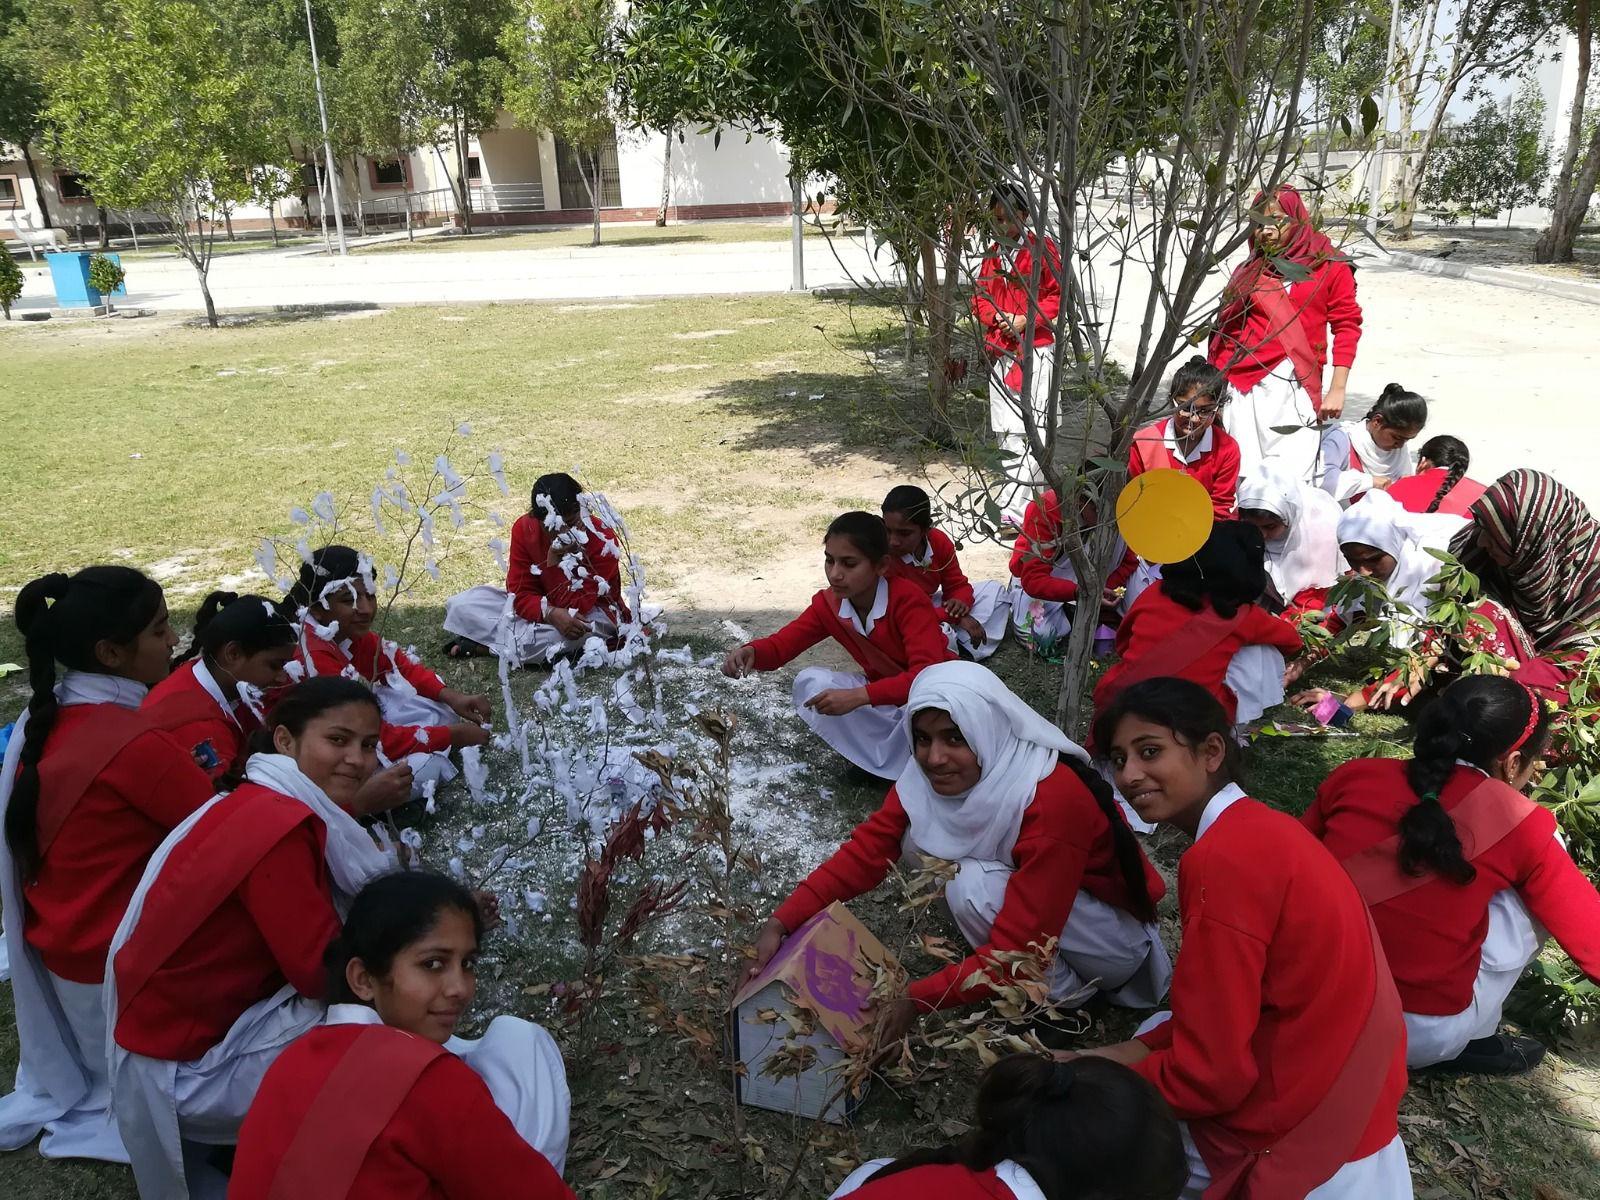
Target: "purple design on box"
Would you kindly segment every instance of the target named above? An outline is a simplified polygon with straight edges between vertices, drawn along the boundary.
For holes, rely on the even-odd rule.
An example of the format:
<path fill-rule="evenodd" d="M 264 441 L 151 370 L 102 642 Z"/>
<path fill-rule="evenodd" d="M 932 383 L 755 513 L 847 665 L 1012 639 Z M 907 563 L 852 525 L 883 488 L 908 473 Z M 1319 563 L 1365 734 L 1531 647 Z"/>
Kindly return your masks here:
<path fill-rule="evenodd" d="M 857 1016 L 870 998 L 870 990 L 855 980 L 854 963 L 856 944 L 855 934 L 852 930 L 848 935 L 848 958 L 823 950 L 814 943 L 806 945 L 804 964 L 807 988 L 818 1003 L 831 1012 L 851 1017 Z"/>

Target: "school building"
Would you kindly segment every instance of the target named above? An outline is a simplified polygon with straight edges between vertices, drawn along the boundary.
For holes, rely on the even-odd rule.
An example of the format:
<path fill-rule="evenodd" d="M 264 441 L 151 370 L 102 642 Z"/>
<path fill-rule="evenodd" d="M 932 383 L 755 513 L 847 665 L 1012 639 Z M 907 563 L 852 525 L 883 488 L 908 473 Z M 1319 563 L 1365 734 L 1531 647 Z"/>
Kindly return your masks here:
<path fill-rule="evenodd" d="M 652 220 L 659 212 L 664 182 L 668 184 L 668 218 L 678 220 L 786 215 L 792 207 L 788 149 L 772 137 L 728 131 L 721 138 L 689 131 L 670 137 L 662 133 L 620 129 L 602 156 L 599 195 L 602 221 Z M 579 224 L 591 220 L 590 196 L 570 147 L 547 132 L 524 129 L 504 112 L 495 127 L 470 140 L 465 165 L 474 228 Z M 449 142 L 401 156 L 347 156 L 339 165 L 340 204 L 349 227 L 403 228 L 408 216 L 416 225 L 460 224 L 455 186 L 458 165 Z M 74 240 L 96 237 L 101 217 L 88 183 L 66 164 L 52 163 L 34 146 L 32 174 L 19 148 L 0 143 L 0 239 L 53 225 Z M 319 161 L 321 147 L 307 147 L 299 157 L 299 178 L 291 181 L 291 195 L 274 206 L 240 205 L 230 215 L 235 230 L 317 226 L 331 206 Z M 157 214 L 115 209 L 104 214 L 112 237 L 160 231 Z"/>

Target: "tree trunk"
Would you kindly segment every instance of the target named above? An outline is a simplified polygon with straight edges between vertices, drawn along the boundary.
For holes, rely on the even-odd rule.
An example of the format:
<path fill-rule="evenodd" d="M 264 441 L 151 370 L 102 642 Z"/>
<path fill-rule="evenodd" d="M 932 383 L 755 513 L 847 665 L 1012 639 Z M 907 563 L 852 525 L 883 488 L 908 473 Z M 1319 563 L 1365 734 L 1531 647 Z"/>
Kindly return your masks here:
<path fill-rule="evenodd" d="M 1566 210 L 1553 212 L 1551 225 L 1542 237 L 1535 253 L 1536 262 L 1574 262 L 1574 243 L 1600 180 L 1600 124 L 1597 124 L 1585 152 L 1585 161 L 1574 182 Z M 1549 257 L 1540 257 L 1540 251 L 1545 245 L 1548 237 Z"/>
<path fill-rule="evenodd" d="M 275 220 L 275 210 L 276 198 L 269 198 L 267 204 L 272 240 L 274 248 L 279 248 L 279 235 Z"/>
<path fill-rule="evenodd" d="M 592 215 L 592 224 L 591 247 L 598 246 L 600 242 L 601 227 L 600 212 L 600 157 L 597 152 L 588 156 L 589 172 L 583 169 L 584 156 L 579 153 L 575 155 L 580 166 L 580 173 L 590 200 Z"/>
<path fill-rule="evenodd" d="M 98 247 L 102 251 L 109 251 L 111 247 L 109 232 L 109 220 L 107 211 L 103 206 L 96 204 L 95 209 L 99 235 Z"/>
<path fill-rule="evenodd" d="M 457 110 L 453 117 L 453 134 L 455 142 L 459 188 L 460 213 L 464 234 L 472 234 L 472 209 L 469 182 L 467 172 L 466 133 Z"/>
<path fill-rule="evenodd" d="M 216 308 L 208 284 L 208 268 L 202 268 L 196 264 L 196 269 L 199 285 L 204 303 L 209 326 L 216 329 L 219 324 Z"/>
<path fill-rule="evenodd" d="M 671 160 L 673 141 L 673 131 L 670 127 L 665 134 L 665 145 L 663 169 L 661 201 L 655 223 L 657 227 L 666 227 L 667 217 L 671 192 Z"/>
<path fill-rule="evenodd" d="M 21 148 L 25 164 L 31 181 L 33 185 L 42 220 L 42 228 L 47 229 L 55 228 L 50 213 L 47 195 L 43 188 L 33 159 L 28 145 L 24 143 Z"/>
<path fill-rule="evenodd" d="M 1574 190 L 1574 180 L 1582 147 L 1592 49 L 1591 0 L 1576 0 L 1573 28 L 1578 44 L 1578 70 L 1566 141 L 1553 195 L 1550 224 L 1540 235 L 1534 250 L 1534 260 L 1540 263 L 1573 261 L 1573 243 L 1591 194 Z M 1590 144 L 1586 166 L 1595 161 L 1600 140 L 1600 125 L 1596 126 L 1595 136 Z"/>
<path fill-rule="evenodd" d="M 232 204 L 223 206 L 223 214 L 227 237 L 230 242 L 237 241 L 231 221 Z"/>

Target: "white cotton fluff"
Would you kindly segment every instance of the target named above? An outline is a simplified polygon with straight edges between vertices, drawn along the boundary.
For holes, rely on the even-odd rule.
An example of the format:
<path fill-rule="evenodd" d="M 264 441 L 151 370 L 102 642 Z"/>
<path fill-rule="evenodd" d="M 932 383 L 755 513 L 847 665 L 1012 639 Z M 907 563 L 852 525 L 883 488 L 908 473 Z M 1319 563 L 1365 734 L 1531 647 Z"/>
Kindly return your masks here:
<path fill-rule="evenodd" d="M 460 881 L 464 881 L 466 877 L 464 864 L 462 858 L 458 857 L 453 857 L 449 860 L 448 867 L 450 874 Z"/>
<path fill-rule="evenodd" d="M 331 493 L 326 490 L 314 497 L 312 504 L 312 512 L 325 523 L 333 524 L 336 520 L 334 499 Z"/>
<path fill-rule="evenodd" d="M 303 526 L 309 524 L 311 518 L 305 509 L 299 506 L 293 506 L 290 511 L 289 516 L 290 520 L 295 524 Z"/>
<path fill-rule="evenodd" d="M 526 888 L 523 894 L 524 902 L 529 912 L 536 914 L 545 913 L 547 906 L 547 897 L 543 892 Z"/>

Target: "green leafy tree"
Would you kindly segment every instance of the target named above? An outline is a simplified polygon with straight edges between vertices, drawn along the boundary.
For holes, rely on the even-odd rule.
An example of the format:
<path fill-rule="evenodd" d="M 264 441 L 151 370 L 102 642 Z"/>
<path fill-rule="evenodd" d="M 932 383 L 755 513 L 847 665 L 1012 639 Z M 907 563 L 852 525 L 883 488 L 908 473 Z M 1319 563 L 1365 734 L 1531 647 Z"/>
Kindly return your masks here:
<path fill-rule="evenodd" d="M 282 143 L 259 119 L 270 106 L 251 65 L 210 6 L 188 0 L 114 0 L 93 23 L 74 31 L 77 53 L 56 64 L 46 81 L 52 97 L 47 115 L 69 160 L 90 177 L 97 199 L 115 207 L 157 211 L 168 219 L 181 254 L 194 267 L 210 325 L 218 322 L 207 279 L 222 207 L 251 199 L 251 169 L 282 153 Z"/>
<path fill-rule="evenodd" d="M 501 38 L 508 69 L 505 91 L 505 107 L 526 129 L 547 129 L 572 149 L 593 211 L 591 246 L 600 244 L 602 153 L 616 138 L 611 97 L 613 74 L 612 50 L 617 13 L 611 0 L 519 0 Z"/>
<path fill-rule="evenodd" d="M 53 226 L 47 198 L 41 183 L 30 147 L 43 136 L 46 98 L 38 73 L 38 63 L 30 52 L 21 0 L 0 0 L 0 142 L 13 144 L 20 150 L 37 198 L 44 228 Z"/>
<path fill-rule="evenodd" d="M 0 247 L 0 308 L 6 320 L 11 320 L 11 306 L 21 295 L 24 284 L 24 277 L 21 269 L 13 256 L 7 249 Z"/>
<path fill-rule="evenodd" d="M 1380 0 L 1363 0 L 1355 5 L 1334 5 L 1317 32 L 1314 52 L 1309 59 L 1307 75 L 1314 99 L 1310 110 L 1319 126 L 1316 165 L 1312 177 L 1316 211 L 1321 211 L 1324 194 L 1328 190 L 1327 163 L 1335 138 L 1353 139 L 1358 132 L 1370 135 L 1380 116 L 1374 93 L 1382 90 L 1387 42 L 1388 4 Z"/>
<path fill-rule="evenodd" d="M 125 283 L 126 273 L 116 260 L 104 254 L 95 254 L 90 257 L 88 281 L 91 288 L 100 293 L 104 300 L 105 315 L 109 316 L 114 310 L 112 295 Z"/>
<path fill-rule="evenodd" d="M 1537 87 L 1530 81 L 1502 104 L 1487 99 L 1468 122 L 1445 131 L 1420 198 L 1435 214 L 1450 221 L 1466 214 L 1473 222 L 1505 212 L 1508 224 L 1515 208 L 1536 201 L 1548 176 L 1549 154 L 1543 138 L 1544 101 Z"/>
<path fill-rule="evenodd" d="M 1505 146 L 1507 165 L 1500 193 L 1496 198 L 1497 206 L 1506 213 L 1508 227 L 1515 208 L 1536 203 L 1545 189 L 1550 172 L 1550 148 L 1544 137 L 1545 102 L 1541 91 L 1532 80 L 1527 80 L 1507 103 L 1505 119 Z"/>
<path fill-rule="evenodd" d="M 1596 40 L 1600 35 L 1595 26 L 1592 0 L 1574 0 L 1568 23 L 1577 48 L 1576 86 L 1550 206 L 1552 219 L 1536 244 L 1534 257 L 1537 262 L 1571 262 L 1574 258 L 1574 243 L 1600 180 L 1600 121 L 1595 118 L 1599 98 L 1592 87 L 1592 61 Z"/>

